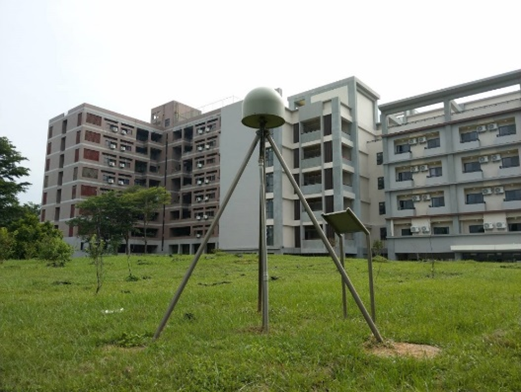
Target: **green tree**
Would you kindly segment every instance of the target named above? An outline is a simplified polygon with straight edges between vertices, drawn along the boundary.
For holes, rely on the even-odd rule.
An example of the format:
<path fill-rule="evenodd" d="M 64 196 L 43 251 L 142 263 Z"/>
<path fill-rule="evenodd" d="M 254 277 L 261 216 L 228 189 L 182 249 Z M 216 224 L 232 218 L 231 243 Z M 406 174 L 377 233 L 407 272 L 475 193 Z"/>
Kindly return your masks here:
<path fill-rule="evenodd" d="M 19 206 L 17 196 L 19 192 L 24 192 L 31 183 L 26 182 L 16 182 L 21 178 L 29 175 L 29 169 L 20 165 L 26 158 L 21 155 L 10 142 L 7 137 L 0 137 L 0 227 L 4 227 L 17 217 L 15 214 Z"/>
<path fill-rule="evenodd" d="M 27 212 L 22 218 L 13 222 L 7 227 L 15 240 L 11 257 L 15 259 L 29 259 L 37 256 L 39 251 L 38 244 L 45 238 L 55 238 L 62 239 L 62 233 L 49 222 L 40 223 L 37 215 L 36 215 L 31 212 Z"/>
<path fill-rule="evenodd" d="M 150 188 L 134 187 L 128 189 L 127 194 L 131 200 L 138 212 L 140 220 L 143 222 L 143 236 L 145 253 L 147 253 L 147 231 L 149 223 L 165 204 L 169 202 L 171 197 L 170 193 L 163 187 L 152 187 Z"/>

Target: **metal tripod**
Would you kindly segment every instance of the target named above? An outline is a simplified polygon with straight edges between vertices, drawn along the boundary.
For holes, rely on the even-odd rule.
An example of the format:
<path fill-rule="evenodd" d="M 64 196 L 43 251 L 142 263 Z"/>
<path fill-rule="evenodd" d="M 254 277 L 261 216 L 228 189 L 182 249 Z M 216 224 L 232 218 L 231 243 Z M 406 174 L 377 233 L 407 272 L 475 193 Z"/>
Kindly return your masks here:
<path fill-rule="evenodd" d="M 222 204 L 205 235 L 182 281 L 169 305 L 165 314 L 154 336 L 154 340 L 159 337 L 176 305 L 212 234 L 214 229 L 223 213 L 258 143 L 260 143 L 259 162 L 260 187 L 259 192 L 260 199 L 259 204 L 259 293 L 259 310 L 262 310 L 262 332 L 269 332 L 267 251 L 266 240 L 266 189 L 265 150 L 266 140 L 271 146 L 274 153 L 282 166 L 284 172 L 294 188 L 300 200 L 325 246 L 333 260 L 345 284 L 348 288 L 377 341 L 382 342 L 383 340 L 374 322 L 371 318 L 349 278 L 343 266 L 327 238 L 298 185 L 292 175 L 279 150 L 271 136 L 268 129 L 262 123 L 232 183 L 223 200 Z"/>

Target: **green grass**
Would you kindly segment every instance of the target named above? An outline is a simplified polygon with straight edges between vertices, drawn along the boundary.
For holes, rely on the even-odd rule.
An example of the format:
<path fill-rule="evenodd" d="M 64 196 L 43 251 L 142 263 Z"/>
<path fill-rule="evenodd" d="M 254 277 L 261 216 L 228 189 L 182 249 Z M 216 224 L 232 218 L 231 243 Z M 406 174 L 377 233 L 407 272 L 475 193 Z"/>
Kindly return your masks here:
<path fill-rule="evenodd" d="M 133 272 L 140 280 L 126 281 L 128 273 L 124 256 L 106 258 L 105 281 L 99 294 L 95 295 L 95 269 L 88 259 L 76 259 L 62 268 L 51 268 L 38 261 L 10 261 L 0 264 L 0 391 L 351 391 L 521 391 L 521 264 L 462 262 L 437 262 L 432 270 L 431 263 L 411 262 L 376 263 L 374 267 L 377 325 L 384 338 L 392 341 L 428 344 L 441 348 L 441 354 L 431 360 L 396 357 L 382 358 L 369 353 L 365 348 L 373 341 L 370 330 L 351 297 L 348 303 L 348 319 L 342 316 L 340 276 L 329 258 L 269 256 L 270 333 L 260 334 L 261 316 L 257 311 L 257 260 L 255 255 L 219 255 L 202 257 L 159 340 L 153 342 L 152 337 L 191 260 L 188 256 L 165 257 L 153 256 L 133 257 Z M 347 260 L 346 269 L 365 304 L 369 307 L 366 263 L 361 260 Z"/>

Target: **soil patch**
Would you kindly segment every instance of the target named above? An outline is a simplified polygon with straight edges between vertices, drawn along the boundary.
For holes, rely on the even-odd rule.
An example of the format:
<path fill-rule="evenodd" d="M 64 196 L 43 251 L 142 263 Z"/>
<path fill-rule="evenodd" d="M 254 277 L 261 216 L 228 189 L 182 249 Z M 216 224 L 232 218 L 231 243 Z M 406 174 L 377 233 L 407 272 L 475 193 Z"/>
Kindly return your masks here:
<path fill-rule="evenodd" d="M 366 351 L 380 357 L 387 357 L 398 356 L 405 357 L 407 356 L 419 359 L 433 358 L 441 352 L 441 349 L 433 346 L 420 344 L 397 342 L 387 342 L 380 345 L 374 345 L 366 348 Z"/>

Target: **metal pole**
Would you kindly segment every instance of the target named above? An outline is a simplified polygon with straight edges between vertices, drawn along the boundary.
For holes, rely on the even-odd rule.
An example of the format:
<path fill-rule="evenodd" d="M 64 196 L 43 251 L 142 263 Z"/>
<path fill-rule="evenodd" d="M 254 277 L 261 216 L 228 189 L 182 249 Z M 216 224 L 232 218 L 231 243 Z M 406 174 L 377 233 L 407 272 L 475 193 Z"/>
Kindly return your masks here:
<path fill-rule="evenodd" d="M 344 283 L 343 279 L 341 277 L 342 293 L 342 297 L 343 311 L 344 319 L 348 318 L 347 317 L 347 303 L 346 286 Z M 338 234 L 339 239 L 340 243 L 339 249 L 340 255 L 340 261 L 343 268 L 345 269 L 345 262 L 344 241 L 344 235 L 342 234 Z"/>
<path fill-rule="evenodd" d="M 269 307 L 268 300 L 268 282 L 266 232 L 266 183 L 265 160 L 265 149 L 266 131 L 263 123 L 258 133 L 260 137 L 259 160 L 259 169 L 260 181 L 259 194 L 260 214 L 259 257 L 262 276 L 262 331 L 266 334 L 269 330 L 269 315 L 268 311 Z"/>
<path fill-rule="evenodd" d="M 337 268 L 361 312 L 377 341 L 382 342 L 384 341 L 377 328 L 363 304 L 360 298 L 348 276 L 345 270 L 342 266 L 335 252 L 324 233 L 298 185 L 293 177 L 289 168 L 285 162 L 278 148 L 269 133 L 266 137 L 272 147 L 275 154 L 283 167 L 287 177 L 291 183 L 305 208 L 309 216 L 321 239 L 333 260 Z"/>
<path fill-rule="evenodd" d="M 376 322 L 375 307 L 374 289 L 373 282 L 373 276 L 372 257 L 371 242 L 371 238 L 370 233 L 366 233 L 367 248 L 368 256 L 368 264 L 369 286 L 370 295 L 371 309 L 371 313 L 373 322 Z"/>
<path fill-rule="evenodd" d="M 178 301 L 190 277 L 212 234 L 214 229 L 217 224 L 237 185 L 246 167 L 248 162 L 252 155 L 259 140 L 259 136 L 257 134 L 249 149 L 234 179 L 231 184 L 229 189 L 225 196 L 221 205 L 196 253 L 192 262 L 168 307 L 166 312 L 154 336 L 154 340 L 158 339 Z"/>

